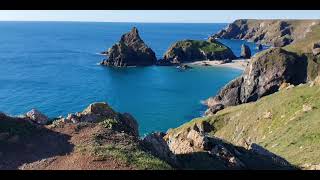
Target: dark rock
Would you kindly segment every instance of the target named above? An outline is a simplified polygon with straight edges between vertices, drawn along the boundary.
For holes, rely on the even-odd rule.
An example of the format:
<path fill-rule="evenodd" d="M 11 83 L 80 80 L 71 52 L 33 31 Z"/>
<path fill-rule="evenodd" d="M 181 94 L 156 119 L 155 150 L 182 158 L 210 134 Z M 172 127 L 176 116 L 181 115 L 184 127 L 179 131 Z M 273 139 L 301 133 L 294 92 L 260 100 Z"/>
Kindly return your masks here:
<path fill-rule="evenodd" d="M 148 47 L 140 37 L 137 28 L 134 27 L 129 33 L 122 35 L 121 39 L 118 43 L 114 45 L 107 51 L 108 59 L 103 60 L 100 64 L 102 65 L 119 67 L 134 66 L 144 66 L 153 65 L 157 62 L 155 54 L 152 49 Z"/>
<path fill-rule="evenodd" d="M 224 105 L 222 104 L 216 104 L 212 106 L 207 109 L 205 113 L 206 116 L 212 115 L 221 110 L 224 109 Z"/>
<path fill-rule="evenodd" d="M 239 77 L 229 83 L 223 88 L 220 91 L 215 97 L 210 98 L 206 101 L 210 111 L 211 106 L 215 111 L 215 107 L 220 104 L 227 106 L 232 106 L 244 103 L 255 101 L 262 97 L 273 93 L 277 92 L 282 83 L 288 83 L 295 85 L 306 82 L 307 76 L 307 61 L 306 59 L 295 54 L 284 50 L 280 48 L 272 48 L 262 52 L 253 58 L 250 63 L 246 68 L 242 76 Z"/>
<path fill-rule="evenodd" d="M 219 42 L 214 40 L 207 41 L 189 40 L 185 40 L 183 41 L 179 41 L 173 44 L 166 52 L 164 56 L 163 60 L 168 61 L 175 65 L 178 64 L 186 62 L 190 62 L 194 61 L 210 59 L 212 60 L 216 60 L 235 59 L 236 57 L 231 50 L 231 49 Z"/>
<path fill-rule="evenodd" d="M 251 58 L 251 51 L 249 47 L 247 45 L 243 44 L 242 43 L 241 49 L 241 53 L 240 57 L 243 58 L 247 59 Z"/>

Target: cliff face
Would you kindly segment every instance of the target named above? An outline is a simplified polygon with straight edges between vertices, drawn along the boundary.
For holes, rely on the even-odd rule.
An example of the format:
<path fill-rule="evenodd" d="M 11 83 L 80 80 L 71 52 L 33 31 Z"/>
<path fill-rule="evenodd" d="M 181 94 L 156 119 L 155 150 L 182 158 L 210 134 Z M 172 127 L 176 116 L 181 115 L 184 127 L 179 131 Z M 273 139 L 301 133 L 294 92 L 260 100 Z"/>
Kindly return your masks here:
<path fill-rule="evenodd" d="M 163 59 L 164 61 L 174 63 L 172 64 L 177 64 L 185 62 L 197 61 L 198 60 L 231 60 L 236 58 L 236 57 L 231 50 L 231 49 L 219 42 L 213 40 L 211 41 L 189 40 L 182 40 L 184 41 L 179 41 L 173 44 L 166 52 Z"/>
<path fill-rule="evenodd" d="M 283 83 L 289 83 L 295 85 L 306 82 L 307 76 L 307 60 L 293 53 L 284 50 L 280 48 L 272 48 L 258 54 L 257 56 L 253 57 L 249 64 L 242 75 L 229 83 L 223 88 L 220 91 L 216 96 L 207 100 L 207 104 L 209 107 L 207 113 L 215 113 L 217 108 L 221 109 L 221 105 L 225 106 L 232 106 L 254 101 L 262 97 L 276 92 Z"/>
<path fill-rule="evenodd" d="M 318 20 L 263 20 L 245 19 L 241 19 L 235 21 L 227 26 L 226 28 L 213 35 L 211 38 L 236 39 L 241 39 L 272 46 L 277 47 L 281 47 L 292 43 L 298 40 L 305 38 L 308 33 L 310 32 L 312 27 L 319 25 L 320 21 Z"/>
<path fill-rule="evenodd" d="M 137 28 L 134 27 L 130 32 L 123 35 L 118 43 L 114 45 L 105 53 L 108 57 L 107 59 L 102 61 L 100 64 L 102 65 L 119 67 L 134 66 L 146 66 L 155 64 L 157 59 L 156 58 L 155 54 L 152 49 L 148 47 L 140 37 Z"/>

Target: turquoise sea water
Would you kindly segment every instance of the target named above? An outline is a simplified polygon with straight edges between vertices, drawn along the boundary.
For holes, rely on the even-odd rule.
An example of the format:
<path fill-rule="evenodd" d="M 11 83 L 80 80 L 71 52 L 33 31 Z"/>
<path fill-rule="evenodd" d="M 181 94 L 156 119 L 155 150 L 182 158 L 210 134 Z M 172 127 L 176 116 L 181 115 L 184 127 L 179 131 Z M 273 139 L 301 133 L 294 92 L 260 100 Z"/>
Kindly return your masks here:
<path fill-rule="evenodd" d="M 105 101 L 117 111 L 131 113 L 139 122 L 141 135 L 154 131 L 165 131 L 169 128 L 176 127 L 202 114 L 205 108 L 200 102 L 208 97 L 216 94 L 219 89 L 232 79 L 241 74 L 241 70 L 226 68 L 206 67 L 196 68 L 186 71 L 180 71 L 173 67 L 156 67 L 158 66 L 119 69 L 103 67 L 96 65 L 104 58 L 98 53 L 106 49 L 119 40 L 121 35 L 135 26 L 139 29 L 140 35 L 149 46 L 155 51 L 159 59 L 170 45 L 180 39 L 205 39 L 210 35 L 225 27 L 227 24 L 164 24 L 142 23 L 118 23 L 52 22 L 0 22 L 0 111 L 13 115 L 23 114 L 32 108 L 36 108 L 51 117 L 62 115 L 73 112 L 81 111 L 91 103 L 98 101 Z M 221 40 L 233 50 L 237 56 L 240 52 L 240 46 L 244 41 L 226 40 Z M 255 44 L 245 42 L 253 49 Z"/>

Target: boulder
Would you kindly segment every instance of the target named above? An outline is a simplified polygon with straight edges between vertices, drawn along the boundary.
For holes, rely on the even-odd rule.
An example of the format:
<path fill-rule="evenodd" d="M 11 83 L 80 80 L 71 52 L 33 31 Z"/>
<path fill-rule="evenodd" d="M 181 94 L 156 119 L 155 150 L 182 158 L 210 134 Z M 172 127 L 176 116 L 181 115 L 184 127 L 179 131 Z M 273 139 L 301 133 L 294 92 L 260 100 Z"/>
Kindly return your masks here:
<path fill-rule="evenodd" d="M 252 58 L 251 57 L 251 51 L 249 47 L 247 45 L 243 44 L 242 43 L 241 49 L 241 53 L 240 57 L 246 59 Z"/>
<path fill-rule="evenodd" d="M 260 53 L 252 59 L 250 63 L 246 68 L 243 74 L 239 77 L 229 83 L 219 91 L 218 95 L 212 97 L 207 100 L 207 104 L 209 108 L 213 107 L 218 104 L 224 105 L 224 107 L 228 106 L 232 106 L 244 103 L 255 101 L 262 97 L 276 92 L 283 83 L 289 83 L 292 85 L 297 85 L 301 83 L 305 83 L 307 78 L 307 61 L 306 59 L 295 54 L 284 50 L 280 48 L 271 48 Z"/>
<path fill-rule="evenodd" d="M 123 35 L 122 36 L 119 42 L 115 44 L 106 52 L 104 53 L 109 57 L 100 63 L 101 65 L 118 67 L 137 66 L 145 66 L 152 65 L 156 64 L 157 60 L 155 54 L 153 50 L 147 46 L 141 38 L 136 27 L 133 27 L 131 31 L 130 32 Z"/>
<path fill-rule="evenodd" d="M 43 125 L 47 123 L 49 119 L 48 118 L 47 116 L 43 114 L 39 111 L 35 109 L 30 110 L 29 112 L 27 112 L 25 116 L 29 119 L 36 123 L 41 124 Z"/>

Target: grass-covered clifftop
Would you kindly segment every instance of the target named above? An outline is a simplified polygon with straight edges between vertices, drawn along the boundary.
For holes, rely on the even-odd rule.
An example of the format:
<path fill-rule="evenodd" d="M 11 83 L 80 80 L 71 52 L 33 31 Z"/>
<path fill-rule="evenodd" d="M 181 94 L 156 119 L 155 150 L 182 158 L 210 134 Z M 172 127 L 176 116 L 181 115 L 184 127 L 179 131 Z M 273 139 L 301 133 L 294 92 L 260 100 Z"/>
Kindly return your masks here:
<path fill-rule="evenodd" d="M 213 41 L 193 40 L 182 40 L 175 43 L 168 49 L 164 55 L 164 60 L 171 61 L 175 63 L 183 62 L 187 62 L 201 60 L 223 60 L 230 59 L 228 60 L 234 59 L 236 58 L 231 49 L 223 44 L 217 41 L 211 40 Z"/>
<path fill-rule="evenodd" d="M 319 86 L 300 85 L 290 89 L 285 89 L 271 95 L 262 98 L 256 102 L 244 104 L 227 108 L 212 116 L 197 118 L 169 132 L 171 134 L 184 130 L 196 123 L 203 121 L 209 122 L 214 128 L 209 133 L 214 136 L 219 137 L 237 145 L 246 146 L 246 143 L 256 143 L 262 146 L 268 150 L 284 158 L 294 165 L 302 166 L 306 164 L 320 164 L 319 150 L 320 146 L 320 100 L 320 90 Z"/>

